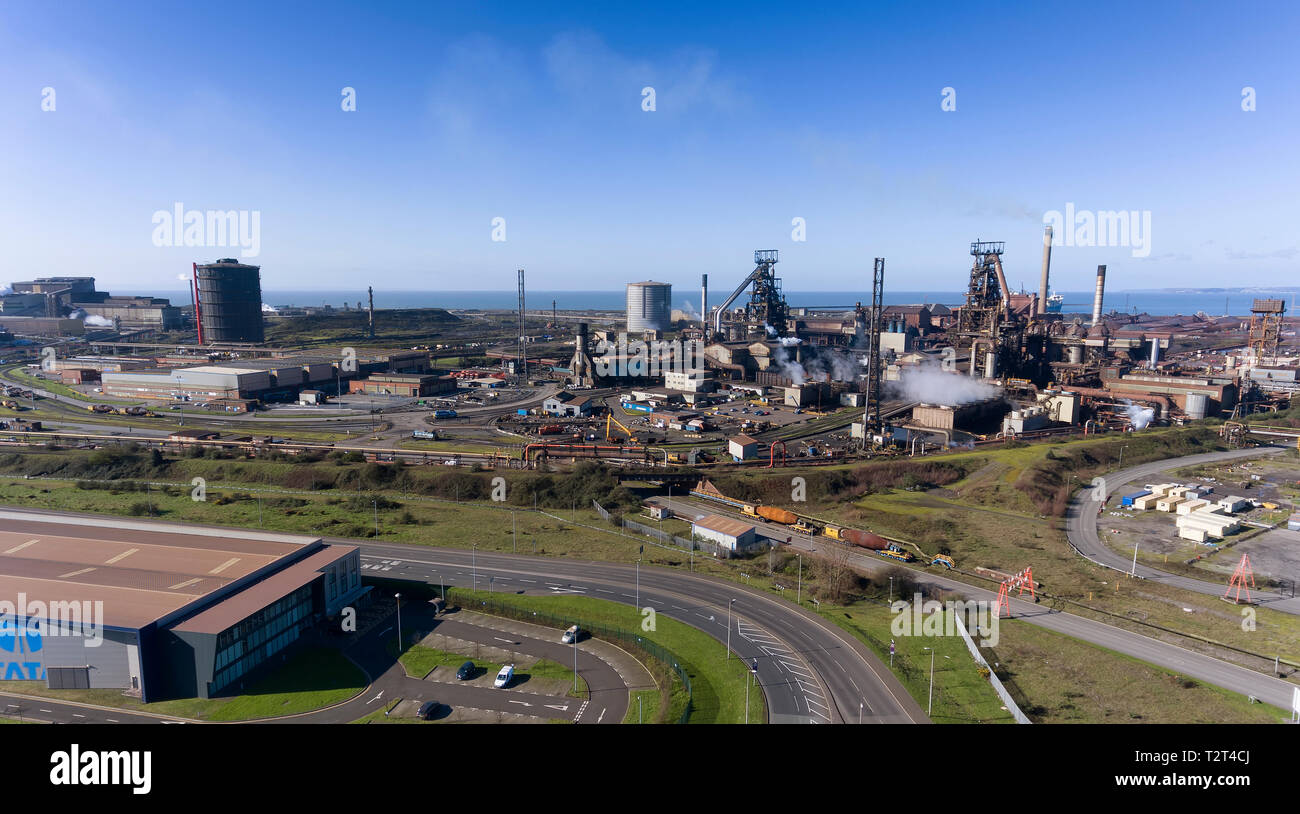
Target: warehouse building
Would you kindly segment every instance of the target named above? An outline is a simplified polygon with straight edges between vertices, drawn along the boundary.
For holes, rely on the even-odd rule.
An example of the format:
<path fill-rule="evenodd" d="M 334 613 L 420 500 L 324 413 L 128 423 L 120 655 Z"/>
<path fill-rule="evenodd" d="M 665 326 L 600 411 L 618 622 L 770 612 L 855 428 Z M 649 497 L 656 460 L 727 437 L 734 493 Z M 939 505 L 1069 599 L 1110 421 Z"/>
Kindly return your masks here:
<path fill-rule="evenodd" d="M 311 627 L 361 598 L 359 549 L 305 537 L 89 517 L 37 515 L 0 510 L 0 678 L 44 681 L 53 689 L 123 689 L 145 701 L 238 693 L 249 673 L 285 649 Z"/>
<path fill-rule="evenodd" d="M 349 386 L 350 393 L 377 395 L 394 395 L 410 397 L 418 397 L 433 396 L 452 392 L 457 389 L 457 382 L 453 377 L 444 375 L 416 374 L 376 373 L 365 379 L 350 381 Z"/>
<path fill-rule="evenodd" d="M 692 537 L 715 543 L 730 551 L 738 551 L 754 545 L 757 541 L 757 533 L 754 526 L 739 520 L 718 515 L 709 515 L 692 522 Z"/>

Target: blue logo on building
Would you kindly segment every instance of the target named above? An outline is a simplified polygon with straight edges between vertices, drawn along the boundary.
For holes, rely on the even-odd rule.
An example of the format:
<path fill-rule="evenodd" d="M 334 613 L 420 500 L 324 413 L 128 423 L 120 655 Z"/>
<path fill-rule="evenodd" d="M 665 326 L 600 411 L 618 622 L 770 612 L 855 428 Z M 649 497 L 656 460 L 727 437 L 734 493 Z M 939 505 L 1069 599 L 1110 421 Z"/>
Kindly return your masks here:
<path fill-rule="evenodd" d="M 0 619 L 0 676 L 5 680 L 45 680 L 45 672 L 38 655 L 34 661 L 32 655 L 38 653 L 44 648 L 38 621 L 20 626 L 13 617 Z"/>

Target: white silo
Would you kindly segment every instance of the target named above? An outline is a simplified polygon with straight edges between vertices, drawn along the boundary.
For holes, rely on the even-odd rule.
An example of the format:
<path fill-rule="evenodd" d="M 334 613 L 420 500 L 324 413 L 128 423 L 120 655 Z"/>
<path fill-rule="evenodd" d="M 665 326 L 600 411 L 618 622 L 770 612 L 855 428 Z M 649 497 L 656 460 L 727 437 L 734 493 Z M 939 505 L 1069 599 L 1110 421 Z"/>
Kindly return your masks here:
<path fill-rule="evenodd" d="M 640 333 L 648 331 L 666 331 L 670 325 L 671 303 L 671 284 L 659 282 L 647 281 L 627 284 L 627 329 L 629 333 Z"/>

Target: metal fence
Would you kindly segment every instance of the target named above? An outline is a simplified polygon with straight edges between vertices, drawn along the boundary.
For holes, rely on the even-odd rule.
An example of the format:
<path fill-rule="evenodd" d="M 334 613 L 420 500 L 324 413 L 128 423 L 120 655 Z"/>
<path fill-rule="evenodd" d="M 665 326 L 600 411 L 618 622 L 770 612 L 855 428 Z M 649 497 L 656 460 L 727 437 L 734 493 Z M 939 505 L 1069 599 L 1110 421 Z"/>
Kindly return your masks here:
<path fill-rule="evenodd" d="M 595 637 L 610 641 L 616 641 L 633 649 L 640 650 L 648 656 L 670 667 L 681 681 L 687 696 L 686 706 L 676 723 L 683 724 L 688 722 L 693 708 L 693 692 L 691 682 L 677 656 L 670 650 L 640 635 L 623 629 L 592 621 L 568 616 L 559 616 L 543 611 L 537 611 L 516 606 L 505 600 L 494 597 L 477 597 L 470 595 L 462 605 L 480 612 L 563 629 L 576 624 Z M 449 601 L 453 601 L 457 594 L 469 593 L 457 588 L 448 588 Z"/>
<path fill-rule="evenodd" d="M 663 543 L 680 547 L 689 550 L 698 550 L 715 557 L 728 558 L 732 556 L 732 551 L 709 541 L 691 540 L 676 536 L 647 525 L 624 518 L 621 523 L 623 527 L 658 540 Z"/>
<path fill-rule="evenodd" d="M 978 647 L 968 632 L 959 613 L 953 613 L 957 628 L 976 662 L 989 671 L 989 680 L 995 691 L 1017 722 L 1021 724 L 1032 724 L 1030 720 L 1018 706 L 988 663 L 979 651 Z"/>

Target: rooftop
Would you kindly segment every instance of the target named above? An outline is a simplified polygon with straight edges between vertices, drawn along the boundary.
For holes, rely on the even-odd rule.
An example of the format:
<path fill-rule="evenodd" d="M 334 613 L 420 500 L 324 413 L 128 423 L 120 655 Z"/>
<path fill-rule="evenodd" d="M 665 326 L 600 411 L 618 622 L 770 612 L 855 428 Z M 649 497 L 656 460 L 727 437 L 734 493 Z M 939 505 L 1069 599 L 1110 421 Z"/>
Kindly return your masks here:
<path fill-rule="evenodd" d="M 222 529 L 198 528 L 101 517 L 59 516 L 0 510 L 0 597 L 14 597 L 24 593 L 29 602 L 103 601 L 104 625 L 134 630 L 164 620 L 212 593 L 274 565 L 278 561 L 318 542 L 313 538 Z"/>
<path fill-rule="evenodd" d="M 695 525 L 732 537 L 738 537 L 754 530 L 754 526 L 739 520 L 718 515 L 708 515 L 695 521 Z"/>

